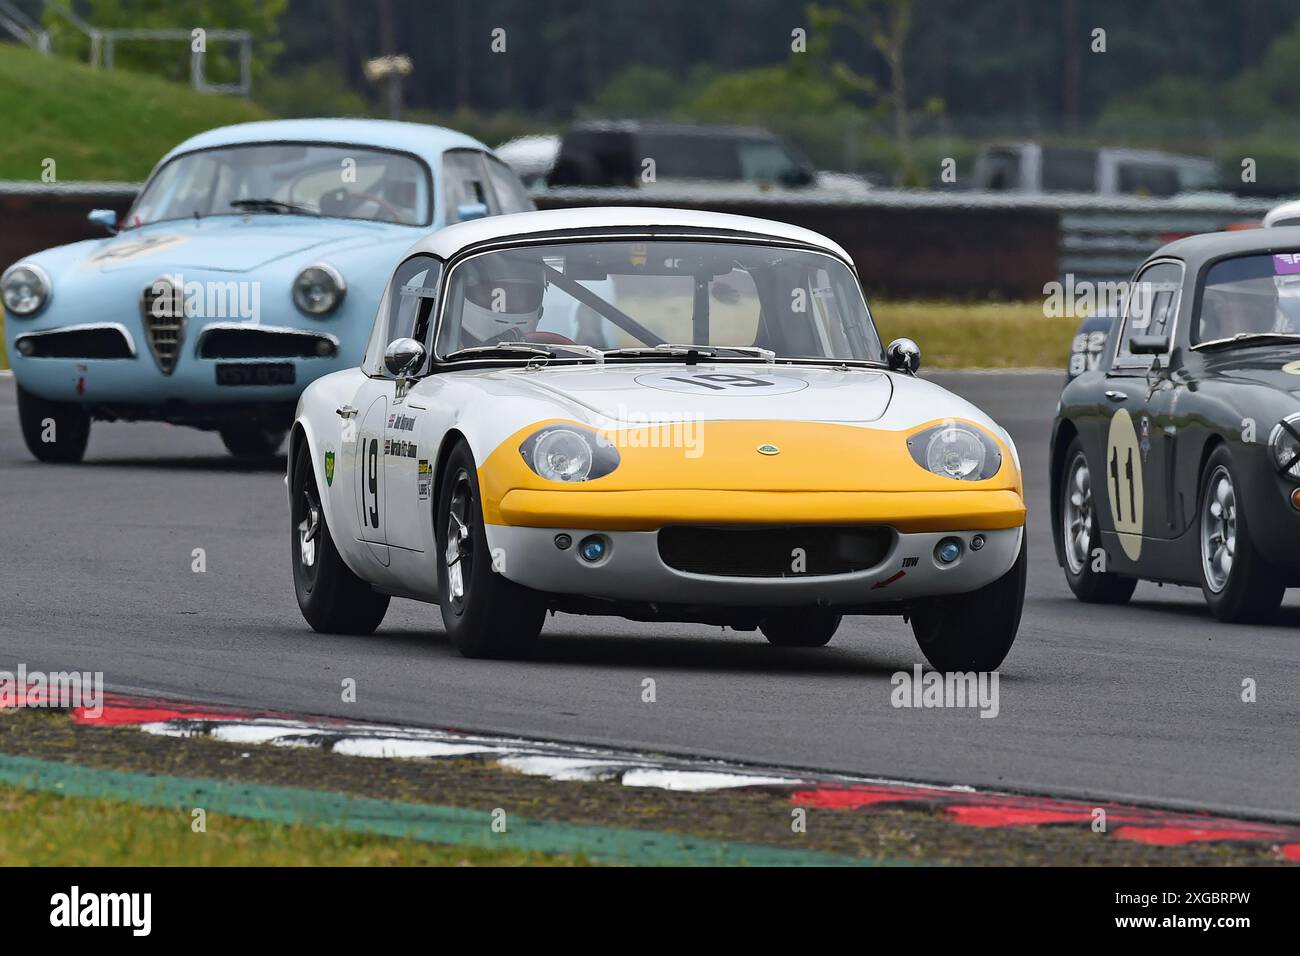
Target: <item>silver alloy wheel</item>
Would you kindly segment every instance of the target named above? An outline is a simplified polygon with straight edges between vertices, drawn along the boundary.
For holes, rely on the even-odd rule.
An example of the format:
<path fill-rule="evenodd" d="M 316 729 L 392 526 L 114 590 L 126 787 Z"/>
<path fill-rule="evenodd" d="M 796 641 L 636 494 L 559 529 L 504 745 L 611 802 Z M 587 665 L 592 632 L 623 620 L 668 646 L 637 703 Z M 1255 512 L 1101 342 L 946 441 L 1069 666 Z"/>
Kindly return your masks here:
<path fill-rule="evenodd" d="M 1075 575 L 1081 574 L 1088 561 L 1092 537 L 1094 514 L 1090 474 L 1085 455 L 1080 451 L 1071 462 L 1067 471 L 1065 488 L 1067 492 L 1063 502 L 1062 529 L 1065 556 L 1071 573 Z"/>
<path fill-rule="evenodd" d="M 1225 466 L 1219 464 L 1209 476 L 1201 510 L 1200 532 L 1202 569 L 1206 584 L 1216 595 L 1226 587 L 1231 573 L 1236 548 L 1237 518 L 1235 491 L 1230 474 Z"/>
<path fill-rule="evenodd" d="M 320 506 L 309 487 L 303 490 L 303 516 L 297 527 L 299 538 L 301 564 L 306 570 L 315 568 L 318 553 L 318 542 L 321 523 L 321 513 Z"/>
<path fill-rule="evenodd" d="M 457 474 L 450 501 L 444 558 L 447 571 L 448 586 L 453 607 L 459 610 L 464 604 L 466 579 L 471 570 L 472 546 L 470 527 L 471 518 L 470 514 L 471 500 L 468 476 L 462 471 Z"/>

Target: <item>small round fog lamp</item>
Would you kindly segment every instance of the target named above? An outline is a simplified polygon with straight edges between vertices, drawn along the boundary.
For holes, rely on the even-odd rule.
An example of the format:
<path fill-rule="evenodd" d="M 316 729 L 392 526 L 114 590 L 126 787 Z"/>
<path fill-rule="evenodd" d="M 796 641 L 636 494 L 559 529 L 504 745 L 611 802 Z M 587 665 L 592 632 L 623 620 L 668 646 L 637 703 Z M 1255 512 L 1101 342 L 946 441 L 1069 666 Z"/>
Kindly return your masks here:
<path fill-rule="evenodd" d="M 579 545 L 579 554 L 586 562 L 595 563 L 601 560 L 607 554 L 607 544 L 604 538 L 595 534 L 582 540 Z"/>
<path fill-rule="evenodd" d="M 960 542 L 954 538 L 944 538 L 935 546 L 934 555 L 937 562 L 942 565 L 950 565 L 960 558 L 962 548 Z"/>

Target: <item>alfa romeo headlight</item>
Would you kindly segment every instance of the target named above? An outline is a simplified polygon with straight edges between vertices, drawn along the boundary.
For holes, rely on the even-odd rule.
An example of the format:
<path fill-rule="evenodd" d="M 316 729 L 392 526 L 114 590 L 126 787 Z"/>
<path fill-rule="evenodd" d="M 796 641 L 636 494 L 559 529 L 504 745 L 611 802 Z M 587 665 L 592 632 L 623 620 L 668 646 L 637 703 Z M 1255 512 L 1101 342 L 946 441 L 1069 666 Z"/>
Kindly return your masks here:
<path fill-rule="evenodd" d="M 910 436 L 907 441 L 910 453 L 916 462 L 934 474 L 957 480 L 973 481 L 986 479 L 997 473 L 1001 466 L 1002 457 L 1001 452 L 994 440 L 980 429 L 960 422 L 946 422 Z"/>
<path fill-rule="evenodd" d="M 24 317 L 32 315 L 41 309 L 49 299 L 51 291 L 51 283 L 48 275 L 44 270 L 32 263 L 19 263 L 10 267 L 0 278 L 0 292 L 6 312 L 18 317 Z"/>
<path fill-rule="evenodd" d="M 294 280 L 292 292 L 295 304 L 305 313 L 314 317 L 320 317 L 328 314 L 338 307 L 346 292 L 346 286 L 342 276 L 335 268 L 325 263 L 317 263 L 304 268 Z"/>
<path fill-rule="evenodd" d="M 1270 436 L 1270 447 L 1276 466 L 1284 476 L 1296 480 L 1300 480 L 1300 414 L 1290 416 L 1275 426 Z"/>
<path fill-rule="evenodd" d="M 544 479 L 562 482 L 580 482 L 599 478 L 612 472 L 620 463 L 619 453 L 612 443 L 592 430 L 571 425 L 557 425 L 544 428 L 532 434 L 520 447 L 521 455 L 532 470 Z"/>

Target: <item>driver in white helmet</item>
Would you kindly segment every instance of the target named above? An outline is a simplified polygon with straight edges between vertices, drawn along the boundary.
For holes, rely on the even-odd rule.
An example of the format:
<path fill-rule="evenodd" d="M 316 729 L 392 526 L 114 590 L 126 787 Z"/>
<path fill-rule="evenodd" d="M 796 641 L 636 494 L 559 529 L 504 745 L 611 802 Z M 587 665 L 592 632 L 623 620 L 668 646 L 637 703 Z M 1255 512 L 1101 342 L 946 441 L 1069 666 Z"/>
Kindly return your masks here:
<path fill-rule="evenodd" d="M 460 334 L 462 349 L 511 341 L 545 341 L 550 337 L 545 333 L 538 333 L 537 328 L 542 316 L 542 300 L 546 286 L 540 264 L 507 260 L 501 255 L 486 255 L 465 264 Z"/>

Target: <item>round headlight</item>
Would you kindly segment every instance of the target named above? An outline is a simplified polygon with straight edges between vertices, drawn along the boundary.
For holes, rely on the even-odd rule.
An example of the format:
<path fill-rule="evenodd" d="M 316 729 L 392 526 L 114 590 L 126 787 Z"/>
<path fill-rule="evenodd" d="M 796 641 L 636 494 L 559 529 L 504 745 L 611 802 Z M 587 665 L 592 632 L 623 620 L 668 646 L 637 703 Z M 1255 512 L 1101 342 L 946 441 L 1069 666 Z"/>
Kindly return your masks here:
<path fill-rule="evenodd" d="M 1292 415 L 1274 427 L 1270 440 L 1270 447 L 1277 468 L 1288 478 L 1300 480 L 1300 415 Z"/>
<path fill-rule="evenodd" d="M 51 288 L 49 277 L 40 267 L 29 263 L 19 263 L 6 270 L 0 280 L 0 294 L 6 311 L 15 316 L 23 317 L 31 315 L 41 309 L 49 299 Z"/>
<path fill-rule="evenodd" d="M 576 432 L 568 429 L 555 429 L 547 432 L 538 439 L 533 450 L 533 468 L 544 479 L 556 481 L 584 481 L 589 476 L 593 460 L 592 448 L 584 438 Z"/>
<path fill-rule="evenodd" d="M 581 482 L 602 478 L 612 472 L 620 465 L 620 457 L 617 447 L 600 433 L 579 425 L 555 424 L 539 428 L 525 439 L 518 449 L 524 461 L 533 472 L 548 481 Z"/>
<path fill-rule="evenodd" d="M 346 288 L 342 275 L 336 269 L 325 263 L 317 263 L 302 270 L 294 281 L 292 292 L 295 304 L 305 313 L 312 316 L 323 316 L 335 310 L 345 296 Z"/>
<path fill-rule="evenodd" d="M 939 429 L 930 437 L 925 454 L 926 466 L 933 473 L 956 479 L 967 479 L 978 475 L 982 472 L 986 456 L 985 446 L 979 435 L 969 428 L 957 425 L 948 425 Z"/>

